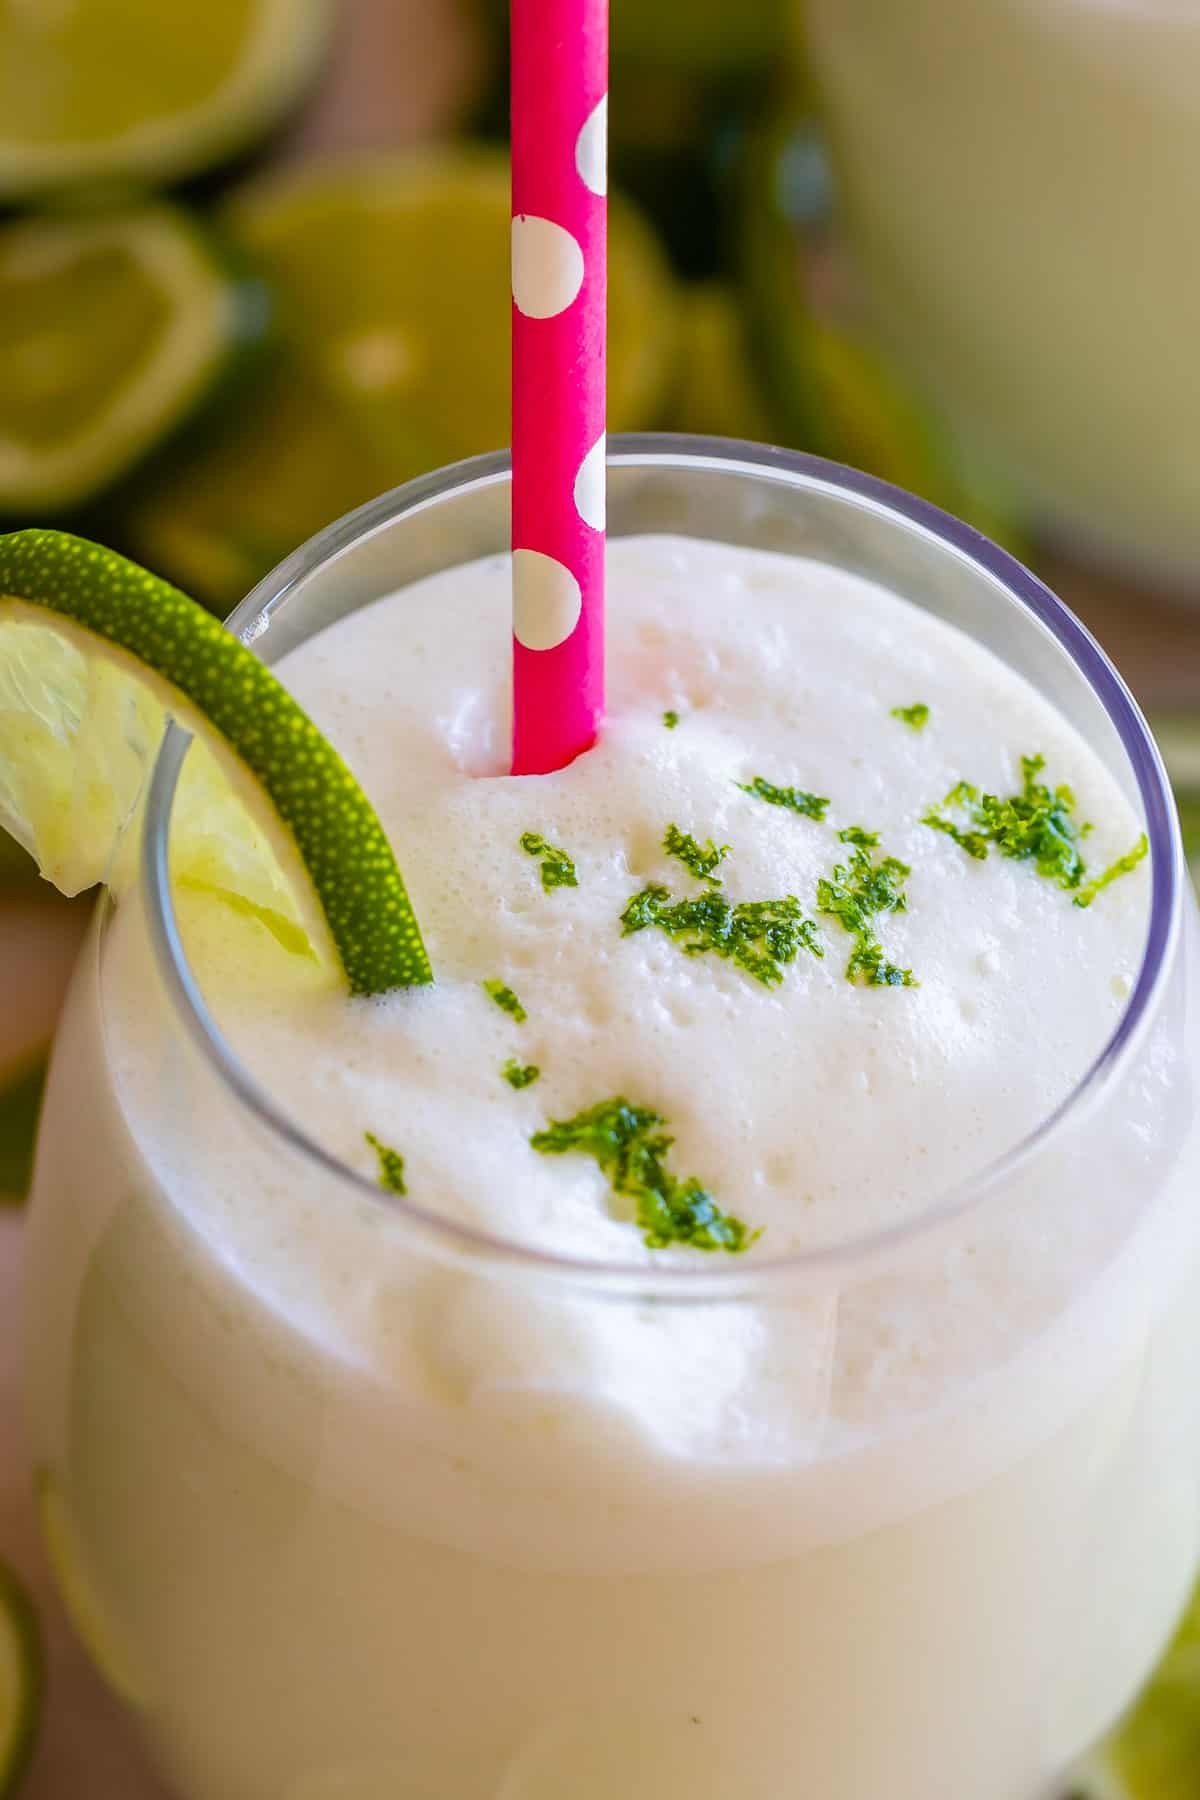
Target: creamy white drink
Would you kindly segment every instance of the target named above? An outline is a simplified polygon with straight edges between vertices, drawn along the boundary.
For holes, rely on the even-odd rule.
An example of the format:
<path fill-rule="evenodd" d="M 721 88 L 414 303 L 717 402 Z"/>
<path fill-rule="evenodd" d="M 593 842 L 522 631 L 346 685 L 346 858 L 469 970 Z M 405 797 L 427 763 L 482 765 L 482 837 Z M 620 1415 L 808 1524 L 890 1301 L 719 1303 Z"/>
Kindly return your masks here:
<path fill-rule="evenodd" d="M 506 777 L 508 570 L 503 558 L 452 569 L 321 632 L 279 665 L 286 683 L 348 758 L 395 842 L 438 978 L 433 988 L 355 1002 L 251 920 L 181 894 L 183 936 L 205 1000 L 247 1076 L 359 1187 L 253 1118 L 181 1032 L 149 953 L 142 906 L 127 900 L 81 969 L 52 1077 L 34 1217 L 30 1410 L 82 1626 L 189 1800 L 896 1800 L 1035 1800 L 1131 1697 L 1183 1604 L 1200 1533 L 1197 1127 L 1189 1088 L 1154 1030 L 1030 1152 L 1002 1161 L 1073 1095 L 1117 1027 L 1143 958 L 1151 880 L 1135 857 L 1086 907 L 1091 882 L 1138 846 L 1142 821 L 1095 753 L 1030 686 L 962 634 L 868 582 L 820 563 L 665 536 L 610 545 L 609 718 L 598 748 L 556 776 Z M 621 1181 L 579 1118 L 618 1099 L 658 1116 L 640 1134 L 670 1138 Z M 1058 819 L 1068 861 L 1014 855 L 1016 822 L 1039 808 Z M 646 1170 L 687 1218 L 664 1245 L 646 1222 Z"/>

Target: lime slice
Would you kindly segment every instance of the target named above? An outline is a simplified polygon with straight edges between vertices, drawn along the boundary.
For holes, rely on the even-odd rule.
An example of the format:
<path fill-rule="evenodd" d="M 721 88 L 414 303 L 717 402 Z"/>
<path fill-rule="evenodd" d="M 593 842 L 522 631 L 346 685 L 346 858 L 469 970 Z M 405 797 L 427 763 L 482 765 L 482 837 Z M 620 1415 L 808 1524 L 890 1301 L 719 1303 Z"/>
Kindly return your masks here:
<path fill-rule="evenodd" d="M 169 714 L 199 737 L 185 764 L 171 851 L 175 879 L 256 916 L 287 948 L 329 962 L 339 959 L 353 993 L 374 993 L 431 979 L 428 962 L 399 871 L 375 813 L 343 762 L 263 663 L 197 604 L 155 577 L 88 541 L 48 530 L 28 530 L 0 538 L 0 822 L 35 855 L 42 873 L 68 895 L 107 879 L 118 892 L 128 885 L 136 857 L 136 834 L 128 830 Z"/>
<path fill-rule="evenodd" d="M 76 1634 L 93 1663 L 117 1696 L 129 1705 L 143 1709 L 148 1704 L 149 1684 L 123 1625 L 115 1618 L 96 1584 L 75 1521 L 55 1474 L 42 1468 L 35 1477 L 35 1503 L 44 1548 L 63 1607 Z"/>
<path fill-rule="evenodd" d="M 114 213 L 55 215 L 17 221 L 0 229 L 0 512 L 28 514 L 75 508 L 126 474 L 209 397 L 266 318 L 265 293 L 258 282 L 236 282 L 208 236 L 177 208 L 157 205 Z"/>
<path fill-rule="evenodd" d="M 375 494 L 441 464 L 504 445 L 509 439 L 510 200 L 507 160 L 497 151 L 466 147 L 427 154 L 386 154 L 307 165 L 236 194 L 222 211 L 224 229 L 276 287 L 286 341 L 252 409 L 162 478 L 133 510 L 128 529 L 140 555 L 213 603 L 227 606 L 318 527 Z M 675 372 L 676 312 L 674 289 L 657 243 L 631 205 L 614 196 L 609 211 L 609 424 L 614 431 L 659 423 Z"/>
<path fill-rule="evenodd" d="M 1198 1589 L 1183 1623 L 1132 1714 L 1078 1776 L 1072 1788 L 1072 1800 L 1195 1800 L 1200 1791 L 1200 1593 Z"/>
<path fill-rule="evenodd" d="M 280 119 L 315 73 L 328 36 L 328 0 L 206 0 L 202 9 L 188 14 L 159 0 L 23 0 L 0 8 L 0 199 L 13 200 L 98 182 L 147 181 L 162 185 L 196 173 L 249 143 Z"/>
<path fill-rule="evenodd" d="M 33 1746 L 40 1712 L 43 1681 L 40 1639 L 33 1610 L 19 1582 L 4 1564 L 0 1562 L 0 1800 L 15 1793 Z"/>

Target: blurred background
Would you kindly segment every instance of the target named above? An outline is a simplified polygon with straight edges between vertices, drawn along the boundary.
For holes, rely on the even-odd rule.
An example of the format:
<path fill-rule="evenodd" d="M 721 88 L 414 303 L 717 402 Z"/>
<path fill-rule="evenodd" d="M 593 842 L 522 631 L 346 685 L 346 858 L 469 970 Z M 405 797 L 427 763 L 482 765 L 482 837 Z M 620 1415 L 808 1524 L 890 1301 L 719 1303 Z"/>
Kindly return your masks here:
<path fill-rule="evenodd" d="M 1200 4 L 1174 0 L 612 0 L 610 428 L 658 428 L 764 439 L 852 463 L 931 499 L 1013 548 L 1082 614 L 1117 660 L 1161 734 L 1193 854 L 1200 855 L 1200 257 L 1195 222 L 1200 123 Z M 504 0 L 9 0 L 0 6 L 0 523 L 64 525 L 124 550 L 224 613 L 288 551 L 346 509 L 430 467 L 505 444 L 508 432 L 507 18 Z M 0 836 L 0 1197 L 23 1194 L 44 1058 L 82 915 L 38 884 L 18 848 Z M 74 1652 L 58 1641 L 59 1695 L 32 1780 L 35 1800 L 151 1794 Z M 0 1318 L 15 1302 L 15 1211 L 0 1215 Z M 12 1396 L 0 1357 L 0 1474 Z"/>
<path fill-rule="evenodd" d="M 714 0 L 611 0 L 610 424 L 613 431 L 659 428 L 765 439 L 858 465 L 960 514 L 1028 560 L 1101 636 L 1161 732 L 1193 850 L 1200 841 L 1200 359 L 1195 342 L 1200 265 L 1193 206 L 1200 132 L 1200 8 L 1186 0 Z M 0 522 L 65 525 L 126 551 L 223 614 L 288 551 L 348 508 L 430 467 L 505 444 L 509 425 L 506 0 L 55 0 L 12 0 L 0 9 Z M 0 837 L 0 1190 L 22 1191 L 46 1042 L 80 915 L 36 886 L 16 846 Z"/>

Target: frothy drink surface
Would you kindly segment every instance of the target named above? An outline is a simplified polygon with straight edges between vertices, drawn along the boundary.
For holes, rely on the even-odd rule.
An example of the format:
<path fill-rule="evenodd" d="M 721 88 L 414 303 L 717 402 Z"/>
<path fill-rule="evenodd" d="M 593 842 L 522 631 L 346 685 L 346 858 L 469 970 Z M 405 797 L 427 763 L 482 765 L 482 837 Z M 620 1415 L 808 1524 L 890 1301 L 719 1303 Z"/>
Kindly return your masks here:
<path fill-rule="evenodd" d="M 1098 758 L 1047 701 L 972 641 L 886 591 L 821 563 L 655 536 L 610 544 L 609 718 L 597 749 L 553 777 L 507 777 L 508 569 L 503 558 L 457 568 L 348 617 L 290 654 L 280 672 L 364 782 L 397 849 L 438 977 L 433 988 L 355 1002 L 250 921 L 197 896 L 177 896 L 189 956 L 214 1015 L 248 1072 L 311 1139 L 366 1178 L 356 1189 L 235 1104 L 165 1005 L 136 898 L 122 904 L 75 996 L 51 1082 L 79 1130 L 44 1148 L 38 1180 L 74 1207 L 34 1206 L 38 1317 L 64 1320 L 32 1358 L 39 1461 L 56 1472 L 176 1784 L 193 1800 L 444 1800 L 779 1800 L 782 1769 L 828 1800 L 1031 1800 L 1123 1707 L 1166 1637 L 1193 1572 L 1197 1530 L 1195 1111 L 1175 1037 L 1153 1018 L 1112 1082 L 956 1216 L 931 1215 L 1066 1101 L 1111 1037 L 1139 970 L 1151 890 L 1145 862 L 1082 907 L 1054 877 L 1053 843 L 1019 860 L 1019 812 L 981 816 L 958 783 L 1011 802 L 1030 778 L 1076 829 L 1090 880 L 1138 843 L 1141 821 Z M 659 1116 L 657 1167 L 746 1227 L 739 1250 L 649 1246 L 636 1195 L 619 1192 L 595 1145 L 542 1154 L 530 1138 L 618 1096 Z M 572 1278 L 470 1255 L 446 1224 L 579 1265 Z M 681 1269 L 734 1280 L 733 1296 L 664 1304 L 654 1276 Z M 709 948 L 726 914 L 763 925 L 740 958 Z M 404 1201 L 382 1194 L 369 1133 L 403 1160 Z M 598 1263 L 642 1270 L 634 1293 L 596 1292 Z M 484 982 L 508 987 L 526 1016 L 499 1007 Z M 923 822 L 935 808 L 966 842 Z"/>

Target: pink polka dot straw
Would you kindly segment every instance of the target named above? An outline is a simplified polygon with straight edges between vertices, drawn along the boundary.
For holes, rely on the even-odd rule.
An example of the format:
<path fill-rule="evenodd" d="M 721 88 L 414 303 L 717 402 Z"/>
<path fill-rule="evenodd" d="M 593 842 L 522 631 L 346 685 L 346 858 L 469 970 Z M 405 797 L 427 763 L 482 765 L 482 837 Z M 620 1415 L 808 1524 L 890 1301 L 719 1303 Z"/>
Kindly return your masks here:
<path fill-rule="evenodd" d="M 511 0 L 512 80 L 512 323 L 513 773 L 528 774 L 560 769 L 594 742 L 603 710 L 605 491 L 606 211 L 608 0 Z"/>

